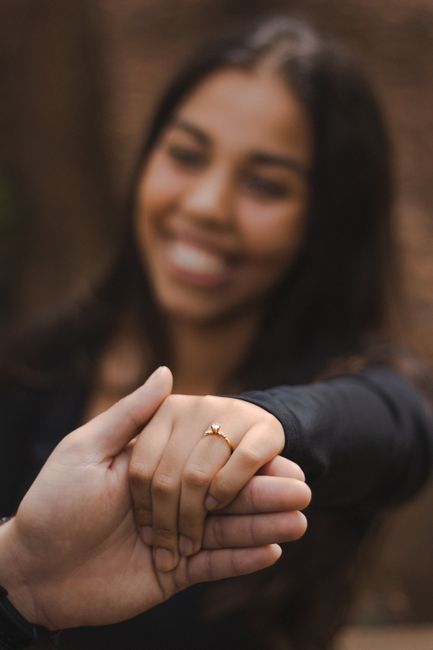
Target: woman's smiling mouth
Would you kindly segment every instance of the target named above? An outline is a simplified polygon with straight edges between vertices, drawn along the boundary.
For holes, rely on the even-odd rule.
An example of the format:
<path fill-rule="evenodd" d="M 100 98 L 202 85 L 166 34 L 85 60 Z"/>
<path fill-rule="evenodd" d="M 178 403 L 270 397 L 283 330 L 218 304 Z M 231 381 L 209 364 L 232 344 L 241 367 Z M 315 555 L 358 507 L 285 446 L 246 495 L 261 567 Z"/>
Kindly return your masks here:
<path fill-rule="evenodd" d="M 234 266 L 229 263 L 226 257 L 220 253 L 210 250 L 194 241 L 189 241 L 185 239 L 172 238 L 165 241 L 164 249 L 165 256 L 170 272 L 181 281 L 195 285 L 208 287 L 221 285 L 226 283 Z"/>

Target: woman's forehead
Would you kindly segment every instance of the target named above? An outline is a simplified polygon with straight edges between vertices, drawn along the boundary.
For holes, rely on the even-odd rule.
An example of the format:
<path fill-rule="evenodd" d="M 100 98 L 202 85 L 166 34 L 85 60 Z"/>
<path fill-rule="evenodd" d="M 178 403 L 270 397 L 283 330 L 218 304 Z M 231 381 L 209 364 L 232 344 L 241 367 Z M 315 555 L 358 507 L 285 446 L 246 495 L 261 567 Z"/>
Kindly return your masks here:
<path fill-rule="evenodd" d="M 311 130 L 307 113 L 301 103 L 297 98 L 276 74 L 258 70 L 250 71 L 227 69 L 214 73 L 201 82 L 190 94 L 179 107 L 175 114 L 174 124 L 178 123 L 191 127 L 191 133 L 195 128 L 210 145 L 226 144 L 244 150 L 281 150 L 281 154 L 288 149 L 301 157 L 303 163 L 308 164 L 311 156 Z"/>

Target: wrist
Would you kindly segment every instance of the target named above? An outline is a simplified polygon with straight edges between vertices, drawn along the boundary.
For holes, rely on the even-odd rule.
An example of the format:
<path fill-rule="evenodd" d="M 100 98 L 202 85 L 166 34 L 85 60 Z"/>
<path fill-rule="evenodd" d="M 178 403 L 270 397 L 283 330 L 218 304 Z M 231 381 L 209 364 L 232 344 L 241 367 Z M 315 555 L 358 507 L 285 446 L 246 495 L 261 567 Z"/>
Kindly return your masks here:
<path fill-rule="evenodd" d="M 50 628 L 50 622 L 44 615 L 40 600 L 37 595 L 37 589 L 32 583 L 30 570 L 24 568 L 28 563 L 23 550 L 16 527 L 15 519 L 13 518 L 0 526 L 0 584 L 8 593 L 8 599 L 21 616 L 32 624 Z"/>

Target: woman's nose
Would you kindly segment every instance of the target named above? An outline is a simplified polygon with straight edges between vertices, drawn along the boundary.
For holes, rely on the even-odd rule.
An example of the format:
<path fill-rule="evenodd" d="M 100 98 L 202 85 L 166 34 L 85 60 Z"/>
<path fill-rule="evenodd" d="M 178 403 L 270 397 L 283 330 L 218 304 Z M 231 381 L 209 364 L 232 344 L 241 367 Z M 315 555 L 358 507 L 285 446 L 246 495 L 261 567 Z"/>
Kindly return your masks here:
<path fill-rule="evenodd" d="M 191 218 L 205 222 L 217 227 L 227 227 L 232 219 L 232 197 L 233 191 L 230 176 L 225 170 L 219 169 L 212 169 L 201 173 L 199 176 L 192 180 L 183 197 L 183 210 L 185 214 Z"/>

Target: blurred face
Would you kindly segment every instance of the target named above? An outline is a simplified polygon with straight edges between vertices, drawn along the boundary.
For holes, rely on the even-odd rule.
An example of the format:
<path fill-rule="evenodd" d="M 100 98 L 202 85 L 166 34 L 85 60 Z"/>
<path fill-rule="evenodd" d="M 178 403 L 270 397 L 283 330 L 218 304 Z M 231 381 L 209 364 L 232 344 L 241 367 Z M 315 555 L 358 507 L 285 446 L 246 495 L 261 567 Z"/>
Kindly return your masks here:
<path fill-rule="evenodd" d="M 178 109 L 160 137 L 145 166 L 138 189 L 136 228 L 139 245 L 157 301 L 166 313 L 185 319 L 210 321 L 261 309 L 268 295 L 290 268 L 302 242 L 308 205 L 308 187 L 307 176 L 311 163 L 312 147 L 310 127 L 303 107 L 277 76 L 267 71 L 222 70 L 211 75 L 195 88 Z"/>

